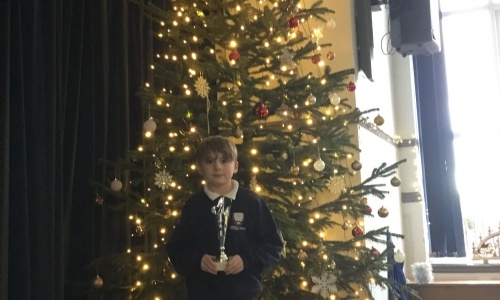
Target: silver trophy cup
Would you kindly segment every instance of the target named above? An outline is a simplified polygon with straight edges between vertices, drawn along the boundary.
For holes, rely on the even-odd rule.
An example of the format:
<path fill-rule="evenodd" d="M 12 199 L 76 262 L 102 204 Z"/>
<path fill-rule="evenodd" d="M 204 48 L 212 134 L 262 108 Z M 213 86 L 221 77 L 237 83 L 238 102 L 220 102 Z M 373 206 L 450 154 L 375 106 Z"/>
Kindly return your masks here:
<path fill-rule="evenodd" d="M 217 270 L 220 271 L 225 271 L 228 259 L 228 258 L 225 252 L 225 242 L 227 230 L 228 222 L 230 213 L 231 201 L 226 206 L 226 199 L 222 196 L 218 201 L 217 205 L 212 208 L 212 212 L 216 215 L 217 224 L 218 228 L 218 235 L 219 241 L 220 253 L 219 257 L 216 262 Z"/>

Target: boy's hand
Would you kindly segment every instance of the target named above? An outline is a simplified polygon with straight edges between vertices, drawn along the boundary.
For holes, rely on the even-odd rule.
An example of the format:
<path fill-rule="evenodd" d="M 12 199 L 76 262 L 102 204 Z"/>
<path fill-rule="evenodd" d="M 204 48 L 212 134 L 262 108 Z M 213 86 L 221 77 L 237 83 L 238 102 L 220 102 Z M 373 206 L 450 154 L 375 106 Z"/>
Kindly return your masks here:
<path fill-rule="evenodd" d="M 204 271 L 208 273 L 216 275 L 217 273 L 217 268 L 215 262 L 216 258 L 215 256 L 211 256 L 207 254 L 205 254 L 202 258 L 201 263 L 201 267 L 202 271 Z"/>
<path fill-rule="evenodd" d="M 240 256 L 238 255 L 234 255 L 236 256 L 231 256 L 229 257 L 225 272 L 227 275 L 236 274 L 240 273 L 244 268 L 244 265 L 242 260 Z"/>

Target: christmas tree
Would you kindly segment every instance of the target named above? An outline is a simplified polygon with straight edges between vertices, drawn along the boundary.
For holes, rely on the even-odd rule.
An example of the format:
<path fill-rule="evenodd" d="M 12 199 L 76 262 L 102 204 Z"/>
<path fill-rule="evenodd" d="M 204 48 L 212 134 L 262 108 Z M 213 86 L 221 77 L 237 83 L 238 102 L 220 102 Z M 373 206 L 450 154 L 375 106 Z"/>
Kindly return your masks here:
<path fill-rule="evenodd" d="M 174 0 L 162 6 L 136 1 L 152 24 L 154 60 L 150 67 L 152 78 L 139 93 L 144 105 L 144 143 L 137 149 L 129 151 L 127 161 L 111 162 L 115 172 L 99 188 L 99 202 L 104 201 L 107 207 L 127 212 L 128 247 L 122 252 L 99 258 L 93 263 L 98 272 L 91 294 L 109 299 L 184 299 L 184 284 L 168 260 L 164 246 L 176 223 L 186 198 L 203 188 L 203 180 L 195 171 L 194 149 L 203 137 L 214 135 L 230 137 L 238 146 L 239 171 L 235 176 L 241 185 L 251 188 L 262 196 L 270 208 L 282 234 L 285 244 L 279 264 L 265 275 L 262 299 L 340 299 L 371 298 L 370 286 L 376 284 L 394 291 L 394 282 L 382 275 L 393 266 L 386 255 L 393 252 L 391 248 L 375 249 L 369 242 L 385 244 L 388 231 L 386 227 L 364 233 L 362 218 L 372 215 L 372 210 L 366 203 L 367 196 L 385 198 L 384 184 L 377 181 L 393 175 L 400 162 L 389 165 L 383 163 L 364 181 L 360 183 L 358 171 L 363 167 L 357 159 L 359 151 L 351 132 L 369 111 L 361 111 L 354 107 L 349 99 L 338 96 L 344 91 L 353 92 L 356 87 L 353 81 L 354 70 L 335 70 L 331 67 L 335 57 L 332 45 L 321 41 L 324 35 L 335 27 L 334 12 L 320 1 L 314 2 L 293 0 L 259 1 L 229 0 Z"/>

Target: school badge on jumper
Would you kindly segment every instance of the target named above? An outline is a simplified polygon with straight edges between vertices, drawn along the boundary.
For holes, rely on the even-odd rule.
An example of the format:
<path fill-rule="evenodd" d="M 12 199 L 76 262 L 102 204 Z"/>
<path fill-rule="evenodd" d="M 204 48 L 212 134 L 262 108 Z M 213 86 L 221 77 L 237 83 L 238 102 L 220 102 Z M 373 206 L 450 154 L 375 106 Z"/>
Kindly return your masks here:
<path fill-rule="evenodd" d="M 244 213 L 239 212 L 235 212 L 234 214 L 233 212 L 233 224 L 238 227 L 241 227 L 244 223 Z"/>

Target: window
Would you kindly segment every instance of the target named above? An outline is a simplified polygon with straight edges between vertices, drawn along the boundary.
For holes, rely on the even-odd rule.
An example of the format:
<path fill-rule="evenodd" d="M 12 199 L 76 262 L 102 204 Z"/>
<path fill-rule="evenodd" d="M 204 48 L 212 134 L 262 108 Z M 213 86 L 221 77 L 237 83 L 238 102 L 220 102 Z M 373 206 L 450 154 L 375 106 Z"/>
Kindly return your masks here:
<path fill-rule="evenodd" d="M 466 251 L 469 257 L 472 253 L 473 242 L 477 245 L 479 237 L 488 235 L 488 227 L 494 232 L 500 230 L 500 195 L 495 192 L 495 187 L 500 184 L 497 174 L 500 169 L 500 61 L 499 43 L 500 23 L 500 0 L 441 0 L 442 22 L 442 34 L 447 81 L 450 118 L 454 139 L 453 146 L 455 158 L 455 180 L 459 195 L 464 226 Z"/>

